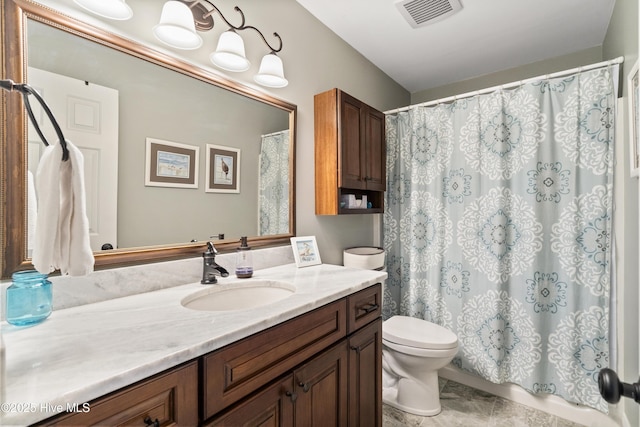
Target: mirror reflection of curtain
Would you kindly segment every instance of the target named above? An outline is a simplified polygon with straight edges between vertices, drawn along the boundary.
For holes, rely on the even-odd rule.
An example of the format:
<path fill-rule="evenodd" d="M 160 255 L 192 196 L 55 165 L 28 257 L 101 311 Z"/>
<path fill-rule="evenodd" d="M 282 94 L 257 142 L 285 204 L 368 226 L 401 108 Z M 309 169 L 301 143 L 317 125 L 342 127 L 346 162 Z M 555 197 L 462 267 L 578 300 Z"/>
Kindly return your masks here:
<path fill-rule="evenodd" d="M 260 174 L 259 179 L 259 201 L 258 230 L 260 236 L 266 235 L 285 234 L 289 232 L 289 152 L 290 130 L 286 130 L 262 136 L 261 149 L 259 159 Z"/>
<path fill-rule="evenodd" d="M 511 91 L 498 91 L 431 107 L 412 107 L 408 111 L 386 116 L 388 178 L 383 229 L 389 276 L 384 298 L 385 317 L 398 314 L 421 318 L 443 325 L 457 334 L 460 349 L 452 364 L 495 383 L 516 383 L 533 393 L 550 393 L 606 412 L 608 406 L 598 394 L 598 372 L 610 363 L 609 311 L 612 262 L 612 224 L 614 113 L 617 90 L 612 82 L 619 69 L 615 66 L 564 77 L 527 83 Z"/>

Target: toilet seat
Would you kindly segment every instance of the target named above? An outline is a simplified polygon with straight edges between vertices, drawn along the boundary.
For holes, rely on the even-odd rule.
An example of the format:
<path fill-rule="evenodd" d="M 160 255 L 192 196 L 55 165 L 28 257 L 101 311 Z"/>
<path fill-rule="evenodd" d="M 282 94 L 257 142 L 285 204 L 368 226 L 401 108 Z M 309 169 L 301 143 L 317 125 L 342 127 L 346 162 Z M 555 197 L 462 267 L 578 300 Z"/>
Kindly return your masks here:
<path fill-rule="evenodd" d="M 449 330 L 437 324 L 421 319 L 404 316 L 394 316 L 383 322 L 383 340 L 400 345 L 426 349 L 451 349 L 457 347 L 457 336 Z"/>

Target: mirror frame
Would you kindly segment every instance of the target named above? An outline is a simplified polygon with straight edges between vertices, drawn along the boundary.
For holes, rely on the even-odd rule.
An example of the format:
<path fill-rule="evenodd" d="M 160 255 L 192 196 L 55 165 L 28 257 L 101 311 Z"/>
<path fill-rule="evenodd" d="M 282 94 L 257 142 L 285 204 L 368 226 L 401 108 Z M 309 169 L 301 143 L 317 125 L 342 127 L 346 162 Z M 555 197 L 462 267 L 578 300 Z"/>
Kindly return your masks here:
<path fill-rule="evenodd" d="M 25 82 L 27 73 L 26 36 L 26 19 L 32 19 L 123 52 L 213 85 L 273 106 L 288 111 L 291 139 L 290 149 L 289 222 L 289 234 L 274 235 L 248 238 L 253 248 L 289 244 L 295 232 L 295 154 L 297 106 L 236 82 L 230 80 L 149 47 L 95 27 L 30 0 L 0 0 L 2 30 L 1 79 L 10 79 L 17 83 Z M 14 271 L 33 268 L 30 260 L 26 258 L 27 224 L 26 190 L 27 184 L 26 143 L 27 118 L 20 93 L 1 90 L 2 102 L 0 136 L 0 148 L 3 154 L 0 161 L 0 217 L 2 222 L 0 238 L 2 242 L 1 278 L 9 278 Z M 206 250 L 206 242 L 118 249 L 107 252 L 94 252 L 96 269 L 170 260 L 196 256 Z M 222 252 L 237 249 L 238 240 L 216 241 L 216 248 Z"/>

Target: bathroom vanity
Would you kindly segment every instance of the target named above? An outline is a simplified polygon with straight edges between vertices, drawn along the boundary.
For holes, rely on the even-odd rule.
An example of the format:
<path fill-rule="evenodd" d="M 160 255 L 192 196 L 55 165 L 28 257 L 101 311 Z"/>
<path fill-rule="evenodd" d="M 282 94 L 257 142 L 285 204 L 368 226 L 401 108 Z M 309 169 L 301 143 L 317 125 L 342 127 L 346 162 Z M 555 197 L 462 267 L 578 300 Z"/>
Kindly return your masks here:
<path fill-rule="evenodd" d="M 41 325 L 24 329 L 3 326 L 7 357 L 6 402 L 32 406 L 4 414 L 2 425 L 220 425 L 352 425 L 381 425 L 381 284 L 387 273 L 325 265 L 297 269 L 293 264 L 256 271 L 255 279 L 287 282 L 296 289 L 288 298 L 249 310 L 207 311 L 187 309 L 180 303 L 203 289 L 203 285 L 192 284 L 56 311 Z M 220 284 L 241 282 L 234 278 L 220 279 Z"/>

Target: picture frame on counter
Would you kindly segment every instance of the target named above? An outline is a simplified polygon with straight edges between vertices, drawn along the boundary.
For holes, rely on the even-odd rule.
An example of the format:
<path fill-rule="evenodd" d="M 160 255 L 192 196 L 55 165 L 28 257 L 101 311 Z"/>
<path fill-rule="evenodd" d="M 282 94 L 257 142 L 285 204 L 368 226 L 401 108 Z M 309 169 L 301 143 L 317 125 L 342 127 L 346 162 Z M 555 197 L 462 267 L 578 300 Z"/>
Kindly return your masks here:
<path fill-rule="evenodd" d="M 315 236 L 305 236 L 303 237 L 293 237 L 290 239 L 297 268 L 321 264 L 321 260 Z"/>

